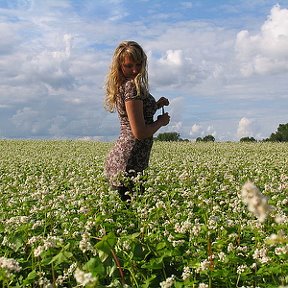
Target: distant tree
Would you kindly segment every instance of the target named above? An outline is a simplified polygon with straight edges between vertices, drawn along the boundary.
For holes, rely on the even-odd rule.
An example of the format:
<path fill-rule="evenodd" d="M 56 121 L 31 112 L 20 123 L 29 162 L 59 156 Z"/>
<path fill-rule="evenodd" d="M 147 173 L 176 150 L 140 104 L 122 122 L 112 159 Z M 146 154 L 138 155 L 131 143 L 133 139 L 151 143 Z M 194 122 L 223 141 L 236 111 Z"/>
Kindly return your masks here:
<path fill-rule="evenodd" d="M 214 142 L 215 140 L 214 136 L 210 135 L 206 135 L 208 136 L 204 136 L 203 138 L 199 137 L 196 138 L 196 142 Z"/>
<path fill-rule="evenodd" d="M 257 140 L 253 137 L 242 137 L 240 140 L 240 142 L 257 142 Z"/>
<path fill-rule="evenodd" d="M 161 141 L 181 141 L 182 139 L 180 138 L 180 134 L 176 132 L 167 132 L 165 133 L 159 133 L 157 137 L 156 136 L 156 140 Z"/>
<path fill-rule="evenodd" d="M 202 141 L 207 142 L 214 142 L 215 140 L 214 136 L 212 135 L 208 135 L 204 137 L 203 137 Z"/>
<path fill-rule="evenodd" d="M 270 138 L 266 139 L 267 141 L 280 142 L 287 142 L 288 140 L 288 123 L 284 124 L 279 124 L 279 125 L 276 132 L 271 134 Z"/>

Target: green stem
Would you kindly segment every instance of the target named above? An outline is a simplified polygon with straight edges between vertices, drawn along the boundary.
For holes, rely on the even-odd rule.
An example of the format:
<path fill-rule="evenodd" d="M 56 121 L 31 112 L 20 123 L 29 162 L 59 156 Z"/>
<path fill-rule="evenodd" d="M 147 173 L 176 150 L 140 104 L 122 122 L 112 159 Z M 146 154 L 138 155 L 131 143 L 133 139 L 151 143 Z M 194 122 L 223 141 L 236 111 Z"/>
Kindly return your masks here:
<path fill-rule="evenodd" d="M 138 288 L 139 286 L 135 277 L 133 271 L 132 272 L 129 268 L 128 271 L 129 271 L 134 282 L 136 286 L 134 286 Z"/>
<path fill-rule="evenodd" d="M 52 279 L 53 287 L 55 287 L 55 283 L 56 281 L 54 267 L 53 263 L 51 263 L 52 272 L 51 270 L 52 274 Z"/>
<path fill-rule="evenodd" d="M 212 288 L 212 279 L 210 271 L 208 275 L 209 282 L 208 287 L 211 288 Z"/>
<path fill-rule="evenodd" d="M 237 278 L 236 286 L 237 288 L 240 280 L 240 273 Z"/>

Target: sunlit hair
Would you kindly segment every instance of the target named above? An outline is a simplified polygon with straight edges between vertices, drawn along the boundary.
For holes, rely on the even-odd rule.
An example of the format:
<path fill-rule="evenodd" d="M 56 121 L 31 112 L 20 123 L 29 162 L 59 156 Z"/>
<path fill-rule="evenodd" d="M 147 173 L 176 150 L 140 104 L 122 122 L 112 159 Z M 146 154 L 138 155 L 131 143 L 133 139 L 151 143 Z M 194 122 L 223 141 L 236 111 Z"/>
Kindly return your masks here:
<path fill-rule="evenodd" d="M 147 57 L 141 46 L 137 43 L 133 41 L 123 41 L 115 50 L 109 72 L 107 76 L 106 87 L 105 108 L 111 112 L 115 111 L 116 97 L 119 92 L 120 87 L 124 84 L 127 80 L 123 74 L 121 66 L 124 62 L 126 56 L 131 57 L 134 62 L 138 63 L 142 63 L 141 68 L 139 74 L 135 77 L 134 82 L 136 87 L 137 95 L 146 95 L 149 90 L 148 84 L 147 61 Z"/>

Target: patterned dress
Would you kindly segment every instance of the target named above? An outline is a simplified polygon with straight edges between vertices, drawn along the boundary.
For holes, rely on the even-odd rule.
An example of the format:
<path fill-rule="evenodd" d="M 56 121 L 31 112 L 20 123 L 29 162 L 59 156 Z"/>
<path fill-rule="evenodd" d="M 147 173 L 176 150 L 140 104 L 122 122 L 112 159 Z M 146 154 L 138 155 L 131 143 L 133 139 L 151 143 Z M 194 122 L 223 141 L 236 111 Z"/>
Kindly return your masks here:
<path fill-rule="evenodd" d="M 119 176 L 132 173 L 142 172 L 148 165 L 151 150 L 153 143 L 153 137 L 147 138 L 142 140 L 138 140 L 133 136 L 125 107 L 125 101 L 132 99 L 141 99 L 143 102 L 143 111 L 145 123 L 149 124 L 153 123 L 153 117 L 157 109 L 156 101 L 150 93 L 146 96 L 137 96 L 135 84 L 132 80 L 128 80 L 121 88 L 117 97 L 116 106 L 121 127 L 120 135 L 114 146 L 110 152 L 105 162 L 104 172 L 111 186 L 116 188 L 122 186 Z"/>

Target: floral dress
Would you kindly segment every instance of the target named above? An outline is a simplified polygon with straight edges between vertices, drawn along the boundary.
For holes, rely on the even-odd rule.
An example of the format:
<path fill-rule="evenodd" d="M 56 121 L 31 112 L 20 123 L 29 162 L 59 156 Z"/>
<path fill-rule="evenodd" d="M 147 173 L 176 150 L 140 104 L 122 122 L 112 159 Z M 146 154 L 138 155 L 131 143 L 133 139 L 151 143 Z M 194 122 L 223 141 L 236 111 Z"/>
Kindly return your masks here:
<path fill-rule="evenodd" d="M 110 152 L 105 162 L 104 172 L 112 187 L 122 187 L 120 179 L 119 181 L 119 176 L 133 173 L 142 172 L 148 165 L 151 150 L 153 143 L 153 136 L 142 140 L 138 140 L 133 136 L 125 107 L 125 101 L 133 99 L 141 99 L 143 102 L 143 111 L 145 124 L 149 124 L 153 123 L 153 117 L 157 109 L 156 101 L 152 95 L 142 96 L 144 95 L 137 96 L 135 84 L 132 80 L 128 80 L 121 88 L 118 95 L 117 94 L 116 106 L 121 127 L 120 131 L 120 135 L 114 146 Z"/>

